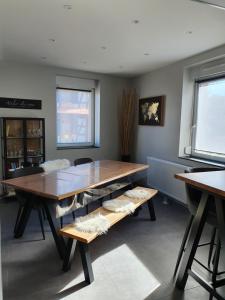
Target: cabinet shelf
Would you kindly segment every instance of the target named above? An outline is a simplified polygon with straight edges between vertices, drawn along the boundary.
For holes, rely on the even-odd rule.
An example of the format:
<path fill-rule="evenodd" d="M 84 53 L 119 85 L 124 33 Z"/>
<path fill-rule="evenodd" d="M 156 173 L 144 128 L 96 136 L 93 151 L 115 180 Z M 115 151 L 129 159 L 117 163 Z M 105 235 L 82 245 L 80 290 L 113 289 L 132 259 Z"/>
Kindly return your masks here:
<path fill-rule="evenodd" d="M 6 140 L 7 139 L 24 139 L 24 137 L 18 136 L 19 137 L 14 137 L 6 136 Z M 4 137 L 0 137 L 3 139 L 5 139 Z"/>
<path fill-rule="evenodd" d="M 1 137 L 1 139 L 41 139 L 45 137 L 43 136 L 32 136 L 34 137 L 29 136 L 26 136 L 22 137 L 5 137 L 7 138 Z"/>
<path fill-rule="evenodd" d="M 35 137 L 27 136 L 26 139 L 41 139 L 45 137 L 42 136 L 37 136 Z"/>
<path fill-rule="evenodd" d="M 9 178 L 9 170 L 14 170 L 25 166 L 37 166 L 45 161 L 45 118 L 8 118 L 3 117 L 0 119 L 1 123 L 1 139 L 0 139 L 2 146 L 2 162 L 3 178 L 5 179 Z"/>
<path fill-rule="evenodd" d="M 25 157 L 23 156 L 6 156 L 8 157 L 3 157 L 3 159 L 22 159 Z"/>

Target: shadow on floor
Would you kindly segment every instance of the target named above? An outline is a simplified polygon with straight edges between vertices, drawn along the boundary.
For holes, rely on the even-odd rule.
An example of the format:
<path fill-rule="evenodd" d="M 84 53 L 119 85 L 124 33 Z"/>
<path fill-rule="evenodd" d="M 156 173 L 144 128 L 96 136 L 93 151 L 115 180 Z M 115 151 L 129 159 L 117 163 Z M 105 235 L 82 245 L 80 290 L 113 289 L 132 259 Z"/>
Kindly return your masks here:
<path fill-rule="evenodd" d="M 178 205 L 163 205 L 159 196 L 154 199 L 156 206 L 157 222 L 150 222 L 147 207 L 142 209 L 138 217 L 128 217 L 112 228 L 107 235 L 101 236 L 91 243 L 90 248 L 94 272 L 97 279 L 93 289 L 99 293 L 103 293 L 104 299 L 133 299 L 137 300 L 150 299 L 184 299 L 181 291 L 175 289 L 171 279 L 177 255 L 188 214 L 185 208 Z M 5 233 L 3 249 L 3 272 L 4 294 L 6 300 L 19 299 L 63 299 L 70 295 L 74 296 L 85 287 L 91 294 L 92 286 L 87 286 L 84 280 L 79 254 L 76 253 L 74 262 L 70 271 L 66 273 L 61 272 L 62 263 L 58 257 L 49 228 L 45 225 L 46 235 L 46 240 L 36 240 L 36 236 L 41 235 L 37 218 L 33 214 L 27 232 L 23 238 L 19 240 L 12 239 L 11 231 L 13 227 L 12 221 L 16 215 L 12 213 L 12 202 L 8 207 L 4 207 L 5 211 L 4 216 L 8 215 L 12 217 L 4 217 L 5 227 Z M 143 276 L 138 283 L 140 290 L 135 285 L 136 278 L 127 282 L 123 282 L 124 275 L 130 272 L 130 277 L 135 276 L 135 267 L 142 268 L 161 286 L 149 295 L 148 290 L 148 282 Z M 107 298 L 107 291 L 98 291 L 105 288 L 121 290 L 122 284 L 125 285 L 121 298 L 117 297 Z M 82 293 L 79 299 L 94 299 Z M 187 290 L 198 285 L 193 282 L 187 286 Z M 139 293 L 144 290 L 146 297 L 138 298 Z M 127 295 L 126 288 L 131 290 L 131 296 Z M 49 298 L 43 298 L 46 292 Z M 67 222 L 72 222 L 70 217 Z M 125 253 L 129 254 L 127 259 Z M 35 242 L 30 243 L 35 238 Z"/>

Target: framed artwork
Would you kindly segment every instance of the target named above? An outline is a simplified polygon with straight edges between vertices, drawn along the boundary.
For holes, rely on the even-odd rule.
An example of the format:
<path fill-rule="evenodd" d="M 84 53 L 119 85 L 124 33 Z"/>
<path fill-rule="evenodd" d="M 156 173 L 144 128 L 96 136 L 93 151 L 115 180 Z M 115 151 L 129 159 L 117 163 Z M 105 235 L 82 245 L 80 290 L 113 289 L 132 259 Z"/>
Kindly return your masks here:
<path fill-rule="evenodd" d="M 164 126 L 164 118 L 165 100 L 165 96 L 155 96 L 157 97 L 152 97 L 141 99 L 139 101 L 139 125 Z"/>

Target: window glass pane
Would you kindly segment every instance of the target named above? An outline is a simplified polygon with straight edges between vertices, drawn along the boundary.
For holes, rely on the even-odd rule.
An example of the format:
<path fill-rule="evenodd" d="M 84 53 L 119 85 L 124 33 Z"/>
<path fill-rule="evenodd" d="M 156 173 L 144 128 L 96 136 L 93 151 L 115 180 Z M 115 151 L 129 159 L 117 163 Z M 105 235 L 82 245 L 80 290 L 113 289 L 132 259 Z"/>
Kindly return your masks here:
<path fill-rule="evenodd" d="M 57 107 L 57 144 L 88 144 L 92 143 L 92 114 L 92 93 L 89 91 L 81 91 L 61 89 L 57 89 L 56 93 Z"/>
<path fill-rule="evenodd" d="M 215 155 L 219 156 L 225 154 L 225 78 L 221 79 L 215 80 L 199 83 L 197 115 L 196 125 L 195 150 L 201 153 L 211 155 Z"/>

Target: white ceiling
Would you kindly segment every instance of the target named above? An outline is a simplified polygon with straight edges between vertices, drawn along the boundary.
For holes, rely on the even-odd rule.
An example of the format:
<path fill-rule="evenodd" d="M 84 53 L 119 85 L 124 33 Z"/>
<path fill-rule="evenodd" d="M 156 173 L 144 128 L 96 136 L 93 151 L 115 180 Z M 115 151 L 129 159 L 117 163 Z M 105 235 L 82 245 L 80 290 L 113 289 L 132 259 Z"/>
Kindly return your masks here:
<path fill-rule="evenodd" d="M 146 72 L 215 47 L 225 43 L 225 11 L 189 0 L 18 0 L 0 0 L 1 10 L 0 23 L 0 58 L 31 63 L 35 63 L 91 71 L 132 76 Z M 63 5 L 72 5 L 72 9 L 65 9 Z M 139 24 L 134 24 L 132 20 L 139 20 Z M 55 42 L 48 41 L 55 38 Z"/>

